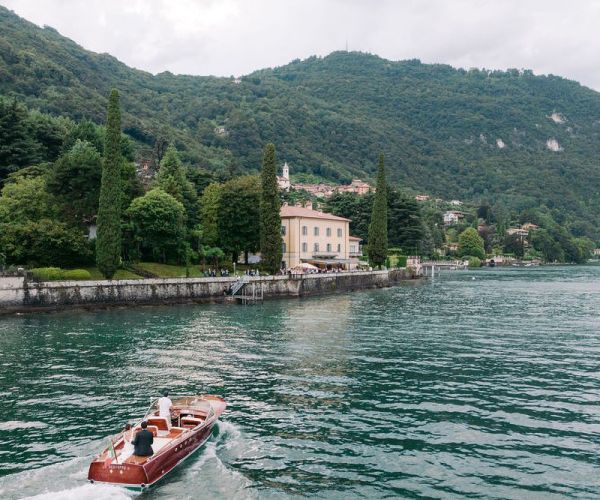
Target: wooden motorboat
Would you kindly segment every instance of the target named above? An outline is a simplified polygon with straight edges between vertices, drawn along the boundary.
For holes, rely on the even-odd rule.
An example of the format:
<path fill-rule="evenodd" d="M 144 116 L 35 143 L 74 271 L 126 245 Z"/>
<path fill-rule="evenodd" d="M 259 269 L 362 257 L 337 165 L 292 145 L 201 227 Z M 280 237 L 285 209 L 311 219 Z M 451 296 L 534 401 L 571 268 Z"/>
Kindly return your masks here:
<path fill-rule="evenodd" d="M 111 484 L 141 490 L 152 486 L 203 445 L 210 436 L 214 425 L 226 406 L 226 402 L 219 396 L 209 395 L 171 397 L 173 404 L 171 421 L 164 417 L 160 417 L 157 404 L 158 400 L 153 402 L 143 419 L 136 423 L 133 428 L 133 435 L 141 429 L 140 423 L 145 420 L 148 425 L 147 429 L 154 434 L 153 448 L 154 454 L 148 457 L 141 457 L 130 454 L 123 432 L 109 439 L 107 447 L 89 465 L 88 480 L 93 483 Z"/>

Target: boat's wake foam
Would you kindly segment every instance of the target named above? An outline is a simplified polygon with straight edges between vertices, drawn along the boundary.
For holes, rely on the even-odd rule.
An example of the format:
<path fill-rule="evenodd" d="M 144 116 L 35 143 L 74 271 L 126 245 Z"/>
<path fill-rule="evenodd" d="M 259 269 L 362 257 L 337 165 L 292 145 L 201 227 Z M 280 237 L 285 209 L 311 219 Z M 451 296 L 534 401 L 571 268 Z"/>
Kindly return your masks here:
<path fill-rule="evenodd" d="M 0 499 L 14 499 L 33 498 L 37 500 L 76 500 L 83 499 L 118 500 L 131 498 L 127 490 L 109 486 L 88 484 L 86 479 L 88 466 L 92 456 L 84 456 L 44 467 L 6 476 L 0 480 Z"/>
<path fill-rule="evenodd" d="M 29 500 L 130 500 L 134 494 L 125 489 L 106 485 L 98 485 L 87 484 L 69 489 L 53 492 L 48 492 L 33 496 L 25 497 Z"/>

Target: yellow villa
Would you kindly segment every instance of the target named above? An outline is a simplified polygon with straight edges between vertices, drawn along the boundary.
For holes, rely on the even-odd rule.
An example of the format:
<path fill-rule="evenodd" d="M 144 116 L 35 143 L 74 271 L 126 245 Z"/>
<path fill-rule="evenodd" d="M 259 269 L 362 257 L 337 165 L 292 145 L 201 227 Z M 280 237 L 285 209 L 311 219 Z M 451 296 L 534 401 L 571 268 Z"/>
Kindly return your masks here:
<path fill-rule="evenodd" d="M 312 203 L 305 206 L 283 204 L 280 211 L 281 219 L 281 232 L 283 243 L 283 268 L 292 268 L 302 263 L 309 263 L 321 268 L 332 269 L 349 269 L 353 267 L 350 257 L 350 240 L 349 227 L 350 219 L 340 217 L 312 209 Z"/>

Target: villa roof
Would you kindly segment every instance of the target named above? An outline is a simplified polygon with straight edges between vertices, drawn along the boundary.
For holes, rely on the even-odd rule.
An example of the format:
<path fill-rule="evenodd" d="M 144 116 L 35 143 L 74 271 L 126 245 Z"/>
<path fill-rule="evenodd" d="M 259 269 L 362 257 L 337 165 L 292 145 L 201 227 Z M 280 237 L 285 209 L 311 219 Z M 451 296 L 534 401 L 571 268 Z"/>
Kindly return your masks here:
<path fill-rule="evenodd" d="M 318 211 L 305 207 L 292 206 L 286 205 L 281 206 L 280 214 L 281 218 L 291 218 L 296 217 L 331 220 L 342 221 L 351 221 L 349 219 Z"/>
<path fill-rule="evenodd" d="M 362 238 L 361 238 L 354 236 L 349 236 L 349 240 L 356 241 L 362 241 Z"/>

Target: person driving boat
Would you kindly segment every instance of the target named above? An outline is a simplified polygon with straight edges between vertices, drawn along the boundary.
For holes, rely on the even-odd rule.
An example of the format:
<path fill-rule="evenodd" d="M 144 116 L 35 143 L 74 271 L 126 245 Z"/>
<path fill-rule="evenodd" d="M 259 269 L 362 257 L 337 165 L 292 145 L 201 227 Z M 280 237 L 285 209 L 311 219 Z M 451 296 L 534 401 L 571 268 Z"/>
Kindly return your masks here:
<path fill-rule="evenodd" d="M 169 427 L 170 429 L 171 423 L 171 409 L 173 405 L 172 401 L 168 396 L 168 392 L 166 389 L 163 393 L 163 397 L 159 398 L 158 402 L 159 412 L 159 416 L 166 418 Z"/>

